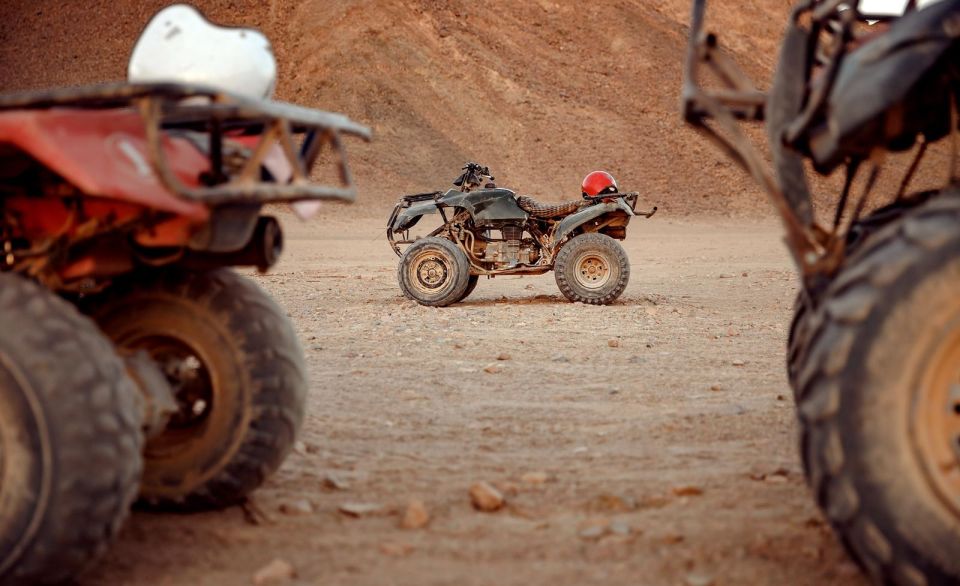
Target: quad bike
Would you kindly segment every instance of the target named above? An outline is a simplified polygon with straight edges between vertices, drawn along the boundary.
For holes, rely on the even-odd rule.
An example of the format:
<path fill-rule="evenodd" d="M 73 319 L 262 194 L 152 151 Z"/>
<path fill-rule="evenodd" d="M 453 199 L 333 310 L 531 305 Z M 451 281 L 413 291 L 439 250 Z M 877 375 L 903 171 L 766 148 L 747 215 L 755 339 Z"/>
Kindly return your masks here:
<path fill-rule="evenodd" d="M 369 138 L 369 130 L 342 116 L 198 85 L 156 82 L 107 85 L 0 96 L 0 311 L 4 326 L 0 332 L 0 585 L 63 582 L 90 565 L 117 533 L 137 495 L 146 506 L 178 510 L 207 509 L 240 503 L 282 463 L 301 427 L 308 384 L 304 361 L 293 327 L 282 309 L 255 284 L 231 270 L 231 266 L 271 267 L 282 250 L 282 235 L 277 219 L 262 213 L 265 204 L 333 199 L 350 201 L 356 197 L 340 139 L 348 135 Z M 307 177 L 324 145 L 333 145 L 342 176 L 332 184 L 312 184 Z"/>
<path fill-rule="evenodd" d="M 628 282 L 630 269 L 626 253 L 618 241 L 625 239 L 627 225 L 633 216 L 651 217 L 658 208 L 645 212 L 635 211 L 639 192 L 620 193 L 614 188 L 595 195 L 584 194 L 584 199 L 560 204 L 545 204 L 495 185 L 487 167 L 468 162 L 454 184 L 456 189 L 402 196 L 392 212 L 387 225 L 387 239 L 399 258 L 398 281 L 405 296 L 427 306 L 446 306 L 463 300 L 473 291 L 482 275 L 492 278 L 499 275 L 535 275 L 554 270 L 558 286 L 565 297 L 571 301 L 597 305 L 611 304 L 622 294 Z M 412 239 L 409 232 L 425 215 L 440 213 L 443 222 L 424 237 Z"/>
<path fill-rule="evenodd" d="M 703 27 L 705 0 L 694 0 L 683 99 L 685 119 L 717 143 L 764 187 L 786 228 L 786 241 L 801 274 L 801 286 L 788 344 L 788 375 L 796 398 L 803 466 L 815 499 L 851 555 L 877 584 L 955 584 L 960 582 L 960 294 L 960 175 L 958 171 L 960 74 L 960 0 L 942 0 L 917 8 L 911 0 L 902 14 L 867 14 L 852 0 L 804 0 L 793 10 L 781 47 L 778 66 L 768 96 L 756 90 Z M 829 225 L 816 222 L 804 160 L 820 175 L 844 168 L 845 180 Z M 949 161 L 933 171 L 944 178 L 941 188 L 912 193 L 909 186 L 931 143 L 949 139 Z M 911 163 L 884 199 L 874 194 L 887 152 L 914 151 Z M 774 169 L 770 170 L 736 122 L 764 120 Z M 697 77 L 706 64 L 718 78 L 708 91 Z M 854 179 L 861 169 L 868 171 L 856 190 Z"/>

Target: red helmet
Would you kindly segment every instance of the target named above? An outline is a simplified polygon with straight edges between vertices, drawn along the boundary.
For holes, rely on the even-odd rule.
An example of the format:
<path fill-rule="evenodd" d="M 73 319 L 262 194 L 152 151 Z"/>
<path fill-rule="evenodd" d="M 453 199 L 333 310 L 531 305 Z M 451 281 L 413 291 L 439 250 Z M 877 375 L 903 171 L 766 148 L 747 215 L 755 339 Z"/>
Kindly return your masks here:
<path fill-rule="evenodd" d="M 595 171 L 590 173 L 583 179 L 582 186 L 582 193 L 584 198 L 591 198 L 600 196 L 606 194 L 618 193 L 619 188 L 616 180 L 610 173 L 603 171 Z"/>

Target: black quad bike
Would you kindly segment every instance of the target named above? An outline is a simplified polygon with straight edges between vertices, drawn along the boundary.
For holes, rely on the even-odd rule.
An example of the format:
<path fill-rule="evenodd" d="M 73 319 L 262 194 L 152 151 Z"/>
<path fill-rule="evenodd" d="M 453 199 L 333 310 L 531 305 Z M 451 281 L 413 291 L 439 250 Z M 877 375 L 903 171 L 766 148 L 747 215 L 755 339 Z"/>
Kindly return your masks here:
<path fill-rule="evenodd" d="M 764 187 L 786 228 L 786 241 L 801 274 L 801 286 L 788 342 L 788 377 L 796 398 L 803 466 L 815 499 L 848 550 L 876 584 L 960 584 L 960 200 L 958 115 L 960 94 L 960 0 L 942 0 L 917 8 L 913 0 L 897 15 L 864 13 L 856 0 L 805 0 L 795 7 L 787 26 L 770 94 L 759 93 L 703 29 L 705 0 L 694 0 L 683 100 L 685 119 L 717 143 Z M 843 168 L 846 179 L 828 225 L 816 221 L 805 163 L 822 176 Z M 877 186 L 887 152 L 913 151 L 913 160 L 881 200 Z M 773 168 L 769 170 L 736 121 L 765 121 Z M 921 164 L 944 182 L 933 190 L 911 191 L 910 186 Z M 720 81 L 706 91 L 697 78 L 706 64 Z M 927 148 L 940 140 L 946 143 L 940 152 Z"/>
<path fill-rule="evenodd" d="M 456 189 L 402 196 L 388 219 L 387 238 L 400 260 L 397 279 L 405 296 L 427 306 L 445 306 L 461 301 L 473 291 L 481 275 L 492 278 L 499 275 L 535 275 L 554 270 L 559 289 L 569 301 L 600 305 L 610 304 L 622 294 L 628 283 L 630 268 L 626 253 L 618 241 L 625 239 L 627 226 L 631 218 L 637 216 L 651 217 L 658 208 L 645 212 L 635 211 L 639 193 L 610 193 L 560 204 L 545 204 L 495 185 L 487 167 L 468 162 L 454 183 Z M 442 224 L 421 238 L 411 239 L 410 231 L 425 215 L 440 213 Z"/>

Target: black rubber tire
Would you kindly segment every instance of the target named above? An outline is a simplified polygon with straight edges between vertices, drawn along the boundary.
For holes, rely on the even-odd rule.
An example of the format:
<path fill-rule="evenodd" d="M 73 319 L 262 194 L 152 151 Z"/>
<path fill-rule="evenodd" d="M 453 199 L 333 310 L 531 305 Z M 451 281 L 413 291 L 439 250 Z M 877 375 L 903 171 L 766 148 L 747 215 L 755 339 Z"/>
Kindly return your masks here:
<path fill-rule="evenodd" d="M 42 584 L 64 582 L 93 563 L 105 550 L 122 525 L 137 494 L 142 468 L 141 404 L 139 394 L 113 346 L 95 324 L 46 289 L 14 274 L 0 274 L 0 315 L 4 316 L 0 339 L 0 584 Z"/>
<path fill-rule="evenodd" d="M 207 272 L 157 271 L 136 274 L 111 286 L 105 293 L 86 301 L 85 308 L 120 348 L 143 349 L 156 358 L 171 348 L 182 349 L 187 357 L 194 356 L 209 393 L 208 408 L 197 423 L 177 428 L 171 423 L 161 435 L 147 442 L 141 500 L 148 506 L 177 510 L 203 510 L 239 504 L 279 467 L 292 448 L 303 422 L 308 383 L 303 355 L 296 334 L 284 312 L 260 287 L 227 268 Z"/>
<path fill-rule="evenodd" d="M 922 192 L 875 210 L 851 226 L 846 237 L 845 254 L 848 258 L 856 254 L 857 250 L 875 233 L 887 225 L 899 219 L 910 210 L 928 201 L 934 192 Z M 806 318 L 818 303 L 823 291 L 822 287 L 812 292 L 801 285 L 794 303 L 794 313 L 789 330 L 787 344 L 787 374 L 789 383 L 795 398 L 797 394 L 797 360 L 810 340 L 810 333 Z"/>
<path fill-rule="evenodd" d="M 563 246 L 555 259 L 554 268 L 556 282 L 562 294 L 570 301 L 596 305 L 607 305 L 618 299 L 628 284 L 630 273 L 630 265 L 625 251 L 618 241 L 604 234 L 596 233 L 587 233 L 576 236 Z M 594 289 L 584 286 L 579 282 L 575 273 L 578 260 L 590 254 L 602 257 L 610 273 L 610 277 L 599 287 Z"/>
<path fill-rule="evenodd" d="M 459 301 L 462 301 L 470 296 L 475 289 L 479 281 L 479 275 L 471 275 L 469 278 L 467 287 Z"/>
<path fill-rule="evenodd" d="M 398 266 L 398 282 L 404 295 L 422 305 L 438 307 L 448 306 L 463 299 L 470 282 L 470 265 L 466 254 L 450 240 L 438 237 L 428 237 L 417 240 L 404 251 Z M 437 263 L 442 272 L 436 284 L 426 282 L 419 278 L 417 266 L 421 266 L 427 262 Z"/>
<path fill-rule="evenodd" d="M 788 381 L 795 397 L 797 396 L 798 360 L 804 349 L 805 344 L 809 342 L 809 335 L 807 319 L 812 309 L 810 294 L 801 286 L 794 303 L 794 311 L 788 334 L 786 361 Z"/>
<path fill-rule="evenodd" d="M 944 334 L 944 327 L 960 314 L 960 301 L 955 294 L 960 285 L 960 192 L 952 191 L 910 211 L 877 231 L 849 258 L 825 292 L 819 305 L 808 314 L 809 341 L 797 356 L 798 411 L 804 467 L 816 500 L 852 555 L 877 584 L 955 584 L 960 582 L 960 515 L 931 485 L 913 441 L 910 413 L 919 376 L 930 368 L 930 340 Z"/>

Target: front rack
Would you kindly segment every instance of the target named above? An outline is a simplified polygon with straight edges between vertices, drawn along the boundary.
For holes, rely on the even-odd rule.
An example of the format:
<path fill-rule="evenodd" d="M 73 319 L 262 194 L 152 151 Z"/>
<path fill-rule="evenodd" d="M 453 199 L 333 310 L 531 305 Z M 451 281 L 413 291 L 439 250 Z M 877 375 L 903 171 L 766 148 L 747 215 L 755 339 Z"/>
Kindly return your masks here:
<path fill-rule="evenodd" d="M 199 85 L 165 83 L 131 84 L 120 83 L 0 95 L 0 112 L 14 110 L 39 110 L 56 108 L 97 109 L 135 108 L 143 118 L 149 161 L 164 187 L 182 198 L 211 205 L 227 203 L 263 203 L 329 199 L 351 202 L 355 200 L 356 192 L 342 140 L 343 135 L 354 136 L 370 141 L 371 130 L 342 115 L 270 100 L 257 100 Z M 208 184 L 198 187 L 184 185 L 172 171 L 162 147 L 164 132 L 182 130 L 204 133 L 209 137 L 210 170 L 205 176 Z M 259 139 L 238 171 L 231 173 L 224 164 L 224 140 L 237 135 L 258 135 Z M 340 185 L 312 184 L 309 175 L 324 145 L 329 145 L 336 154 Z M 279 146 L 293 176 L 287 184 L 265 180 L 261 173 L 262 165 L 274 146 Z M 304 135 L 302 143 L 297 147 L 294 138 L 298 134 Z"/>

